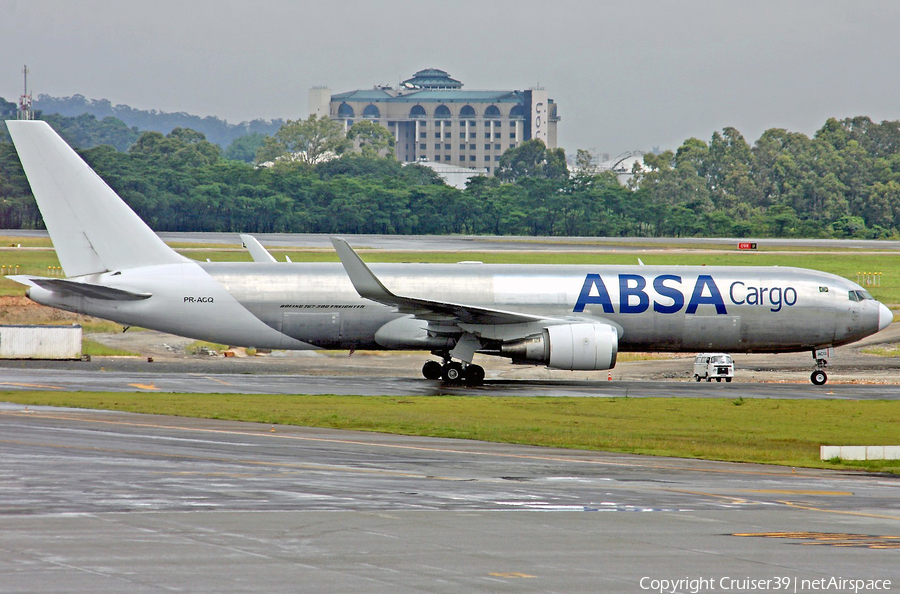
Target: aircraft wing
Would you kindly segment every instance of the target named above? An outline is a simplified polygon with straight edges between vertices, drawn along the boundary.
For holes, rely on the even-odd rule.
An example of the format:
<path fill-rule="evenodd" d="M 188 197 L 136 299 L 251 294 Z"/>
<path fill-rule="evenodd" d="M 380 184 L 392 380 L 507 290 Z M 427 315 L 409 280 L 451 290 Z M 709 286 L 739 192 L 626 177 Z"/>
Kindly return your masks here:
<path fill-rule="evenodd" d="M 30 286 L 36 286 L 57 293 L 86 297 L 105 300 L 132 301 L 147 299 L 153 295 L 149 293 L 138 293 L 105 286 L 62 279 L 19 275 L 13 275 L 5 277 L 16 282 Z"/>
<path fill-rule="evenodd" d="M 396 307 L 400 313 L 405 313 L 430 322 L 447 322 L 465 325 L 492 325 L 525 324 L 546 321 L 550 318 L 501 310 L 447 302 L 442 302 L 396 295 L 386 288 L 343 238 L 332 237 L 331 239 L 343 266 L 356 290 L 361 297 L 387 305 Z"/>

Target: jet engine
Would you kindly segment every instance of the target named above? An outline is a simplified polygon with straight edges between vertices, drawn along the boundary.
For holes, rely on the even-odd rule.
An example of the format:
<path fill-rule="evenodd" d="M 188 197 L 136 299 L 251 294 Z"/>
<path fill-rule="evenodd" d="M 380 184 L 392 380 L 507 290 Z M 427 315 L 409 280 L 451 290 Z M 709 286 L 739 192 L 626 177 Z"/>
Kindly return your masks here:
<path fill-rule="evenodd" d="M 615 367 L 618 344 L 618 335 L 615 327 L 605 324 L 578 323 L 548 326 L 540 333 L 501 345 L 501 355 L 511 357 L 514 362 L 524 363 L 543 364 L 550 368 L 569 370 L 606 370 Z"/>

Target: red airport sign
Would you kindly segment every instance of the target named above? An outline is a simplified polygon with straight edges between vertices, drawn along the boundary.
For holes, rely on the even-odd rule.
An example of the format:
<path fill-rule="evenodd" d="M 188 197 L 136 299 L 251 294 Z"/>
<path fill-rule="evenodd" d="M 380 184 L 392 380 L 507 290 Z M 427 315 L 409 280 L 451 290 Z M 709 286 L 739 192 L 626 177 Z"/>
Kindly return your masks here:
<path fill-rule="evenodd" d="M 756 250 L 757 248 L 757 243 L 753 242 L 740 242 L 738 245 L 738 249 L 741 250 Z"/>

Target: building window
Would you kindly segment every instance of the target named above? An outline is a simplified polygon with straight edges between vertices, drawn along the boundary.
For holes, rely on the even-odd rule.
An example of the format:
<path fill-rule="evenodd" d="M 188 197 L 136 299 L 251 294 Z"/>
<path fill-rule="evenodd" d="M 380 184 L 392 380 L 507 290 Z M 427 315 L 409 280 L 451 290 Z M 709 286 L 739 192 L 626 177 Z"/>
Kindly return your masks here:
<path fill-rule="evenodd" d="M 450 150 L 451 148 L 451 144 L 449 143 L 445 143 L 444 146 L 445 150 Z"/>
<path fill-rule="evenodd" d="M 474 155 L 470 155 L 469 160 L 473 162 L 476 161 L 476 156 Z"/>
<path fill-rule="evenodd" d="M 499 155 L 495 155 L 494 157 L 494 161 L 498 161 L 500 160 L 500 156 Z"/>
<path fill-rule="evenodd" d="M 496 139 L 500 139 L 501 137 L 501 133 L 497 132 L 494 136 Z"/>
<path fill-rule="evenodd" d="M 459 138 L 461 139 L 465 139 L 466 137 L 466 136 L 465 132 L 460 132 L 459 134 Z"/>
<path fill-rule="evenodd" d="M 441 133 L 439 132 L 435 132 L 434 135 L 435 138 L 441 138 Z"/>
<path fill-rule="evenodd" d="M 440 143 L 435 143 L 434 148 L 437 150 L 439 150 L 441 146 Z"/>
<path fill-rule="evenodd" d="M 444 137 L 447 138 L 451 138 L 451 133 L 449 132 L 445 132 Z"/>
<path fill-rule="evenodd" d="M 501 150 L 501 144 L 495 144 L 494 147 L 495 150 Z"/>
<path fill-rule="evenodd" d="M 420 132 L 420 138 L 425 138 L 427 137 L 427 133 L 425 132 Z"/>
<path fill-rule="evenodd" d="M 344 102 L 338 107 L 337 114 L 339 119 L 351 119 L 355 117 L 354 109 L 345 102 Z"/>
<path fill-rule="evenodd" d="M 510 132 L 509 136 L 511 140 L 516 138 L 516 132 Z"/>
<path fill-rule="evenodd" d="M 486 144 L 485 143 L 484 148 L 486 151 L 490 150 L 491 146 L 490 144 Z"/>
<path fill-rule="evenodd" d="M 426 145 L 425 143 L 421 143 L 419 146 L 420 150 L 424 150 L 426 149 Z"/>
<path fill-rule="evenodd" d="M 496 105 L 491 105 L 486 108 L 484 112 L 485 118 L 498 118 L 502 115 L 499 109 Z"/>
<path fill-rule="evenodd" d="M 469 149 L 471 150 L 475 150 L 476 148 L 476 144 L 472 143 L 474 144 L 469 144 Z"/>
<path fill-rule="evenodd" d="M 490 139 L 491 137 L 491 133 L 489 132 L 485 132 L 485 139 Z"/>
<path fill-rule="evenodd" d="M 510 149 L 515 148 L 516 145 L 512 143 L 508 145 Z"/>
<path fill-rule="evenodd" d="M 475 132 L 471 132 L 469 137 L 474 139 L 475 137 L 476 139 L 476 134 Z"/>

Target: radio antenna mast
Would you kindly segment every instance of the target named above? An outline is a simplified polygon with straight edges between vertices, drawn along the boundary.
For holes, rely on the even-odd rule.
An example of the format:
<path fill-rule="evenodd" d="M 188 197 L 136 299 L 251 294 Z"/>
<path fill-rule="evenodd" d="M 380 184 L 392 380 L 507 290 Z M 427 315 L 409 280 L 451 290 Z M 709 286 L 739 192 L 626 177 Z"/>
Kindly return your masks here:
<path fill-rule="evenodd" d="M 26 64 L 23 69 L 24 87 L 24 91 L 20 98 L 18 119 L 23 120 L 34 120 L 34 115 L 32 109 L 32 95 L 28 92 L 27 79 L 29 71 Z"/>

